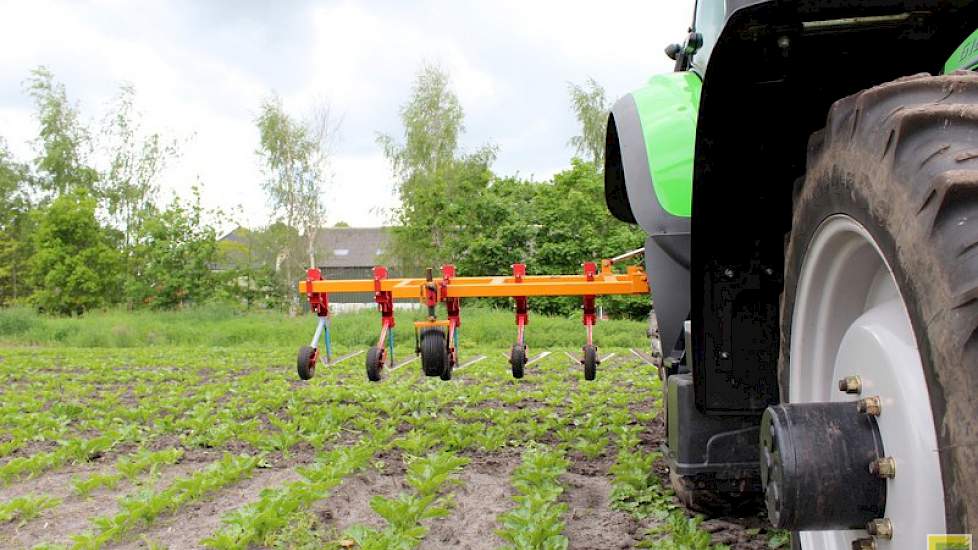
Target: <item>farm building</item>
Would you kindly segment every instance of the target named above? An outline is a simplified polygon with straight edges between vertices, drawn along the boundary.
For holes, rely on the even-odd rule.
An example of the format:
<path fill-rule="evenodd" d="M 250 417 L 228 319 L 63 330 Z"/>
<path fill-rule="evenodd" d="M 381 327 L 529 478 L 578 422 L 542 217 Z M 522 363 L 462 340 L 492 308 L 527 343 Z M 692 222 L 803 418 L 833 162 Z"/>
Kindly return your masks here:
<path fill-rule="evenodd" d="M 386 255 L 390 239 L 389 227 L 324 227 L 317 230 L 314 249 L 314 257 L 317 265 L 326 279 L 371 279 L 373 266 L 382 264 L 387 266 L 392 276 L 397 276 L 399 272 Z M 255 233 L 245 228 L 238 227 L 220 238 L 219 242 L 225 248 L 256 250 L 263 248 Z M 331 303 L 340 304 L 374 304 L 373 293 L 335 295 L 330 298 Z M 246 257 L 250 257 L 252 262 L 261 260 L 262 253 L 247 255 L 243 253 L 236 254 L 233 261 L 227 261 L 214 267 L 219 270 L 237 267 L 242 263 L 249 263 Z M 276 255 L 275 264 L 278 271 L 285 256 L 285 250 Z"/>

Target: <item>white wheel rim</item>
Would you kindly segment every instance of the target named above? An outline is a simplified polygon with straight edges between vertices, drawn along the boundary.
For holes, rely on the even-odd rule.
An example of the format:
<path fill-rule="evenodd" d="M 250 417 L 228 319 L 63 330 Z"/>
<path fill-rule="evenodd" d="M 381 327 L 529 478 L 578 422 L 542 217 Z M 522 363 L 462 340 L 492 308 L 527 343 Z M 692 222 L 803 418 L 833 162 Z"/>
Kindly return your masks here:
<path fill-rule="evenodd" d="M 862 225 L 846 215 L 833 215 L 821 224 L 808 247 L 799 278 L 792 320 L 788 398 L 791 403 L 854 401 L 861 397 L 880 396 L 882 413 L 878 418 L 885 453 L 896 460 L 896 477 L 888 480 L 885 516 L 891 520 L 894 532 L 892 540 L 876 539 L 878 550 L 926 548 L 927 533 L 945 533 L 944 499 L 933 416 L 921 361 L 906 306 L 891 271 L 874 239 Z M 869 536 L 865 530 L 801 532 L 799 538 L 803 550 L 850 550 L 852 540 Z M 840 393 L 837 380 L 847 376 L 860 376 L 863 388 L 861 396 Z"/>

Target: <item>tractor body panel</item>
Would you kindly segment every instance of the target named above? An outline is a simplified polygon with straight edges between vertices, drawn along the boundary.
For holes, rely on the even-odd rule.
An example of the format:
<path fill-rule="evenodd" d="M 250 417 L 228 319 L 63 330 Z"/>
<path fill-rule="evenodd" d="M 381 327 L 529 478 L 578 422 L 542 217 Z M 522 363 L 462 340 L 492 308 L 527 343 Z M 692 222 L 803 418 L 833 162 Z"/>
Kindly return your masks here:
<path fill-rule="evenodd" d="M 620 220 L 641 225 L 649 235 L 645 247 L 649 281 L 656 281 L 658 290 L 654 289 L 659 329 L 666 353 L 670 353 L 679 340 L 683 323 L 690 312 L 689 290 L 690 222 L 693 161 L 696 121 L 702 84 L 700 77 L 692 71 L 653 76 L 645 86 L 625 96 L 614 105 L 609 116 L 605 195 L 610 210 Z"/>
<path fill-rule="evenodd" d="M 610 209 L 619 219 L 642 226 L 650 235 L 685 234 L 689 232 L 689 218 L 691 211 L 692 175 L 696 121 L 702 84 L 700 77 L 692 72 L 687 71 L 653 76 L 646 85 L 625 96 L 615 103 L 609 116 L 608 139 L 615 144 L 608 148 L 613 156 L 607 160 L 606 197 Z"/>
<path fill-rule="evenodd" d="M 646 262 L 665 355 L 674 344 L 686 317 L 691 320 L 683 365 L 674 374 L 690 373 L 688 377 L 666 382 L 667 424 L 667 456 L 671 469 L 698 487 L 725 490 L 716 480 L 740 474 L 744 492 L 757 490 L 757 460 L 731 442 L 739 441 L 758 457 L 756 440 L 749 443 L 751 418 L 758 422 L 765 407 L 784 401 L 778 383 L 780 297 L 783 291 L 784 246 L 791 227 L 793 196 L 804 173 L 808 141 L 823 125 L 832 102 L 874 85 L 919 72 L 941 73 L 978 64 L 978 3 L 962 0 L 867 0 L 862 2 L 753 0 L 698 0 L 693 29 L 677 60 L 676 83 L 692 73 L 702 77 L 694 135 L 688 243 L 682 254 L 668 253 L 653 245 L 668 233 L 656 217 L 641 218 L 640 213 L 657 210 L 669 214 L 656 193 L 631 193 L 652 182 L 630 180 L 633 174 L 614 165 L 618 158 L 624 163 L 630 151 L 641 151 L 648 161 L 690 150 L 682 140 L 670 142 L 656 124 L 646 124 L 647 133 L 622 132 L 620 111 L 612 111 L 606 155 L 606 192 L 612 212 L 621 219 L 638 223 L 650 233 Z M 661 87 L 673 105 L 692 104 L 685 89 Z M 686 274 L 675 266 L 677 257 L 683 258 Z M 685 314 L 675 312 L 688 304 Z"/>

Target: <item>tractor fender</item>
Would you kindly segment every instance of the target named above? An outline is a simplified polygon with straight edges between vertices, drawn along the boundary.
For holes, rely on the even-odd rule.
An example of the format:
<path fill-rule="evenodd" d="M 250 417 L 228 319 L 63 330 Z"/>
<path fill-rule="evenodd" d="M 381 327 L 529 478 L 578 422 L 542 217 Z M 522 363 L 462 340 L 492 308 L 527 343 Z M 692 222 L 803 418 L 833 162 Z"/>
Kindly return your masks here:
<path fill-rule="evenodd" d="M 695 135 L 702 80 L 694 72 L 686 71 L 653 76 L 646 85 L 623 97 L 614 104 L 609 115 L 605 159 L 605 194 L 609 209 L 617 218 L 630 223 L 637 223 L 650 235 L 689 234 Z"/>
<path fill-rule="evenodd" d="M 646 266 L 664 354 L 669 354 L 677 343 L 690 310 L 690 218 L 694 147 L 701 83 L 700 77 L 692 72 L 676 72 L 653 76 L 647 84 L 618 100 L 609 113 L 606 147 L 605 194 L 609 209 L 619 220 L 638 224 L 649 234 L 645 247 Z"/>

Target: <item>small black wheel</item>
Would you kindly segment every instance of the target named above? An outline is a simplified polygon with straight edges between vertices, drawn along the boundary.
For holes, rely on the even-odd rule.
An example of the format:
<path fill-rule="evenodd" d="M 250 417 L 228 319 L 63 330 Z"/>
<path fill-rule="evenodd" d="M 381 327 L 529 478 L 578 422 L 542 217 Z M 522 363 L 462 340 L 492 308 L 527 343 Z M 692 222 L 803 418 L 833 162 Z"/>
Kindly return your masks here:
<path fill-rule="evenodd" d="M 423 371 L 426 376 L 441 376 L 448 362 L 445 335 L 441 329 L 434 328 L 432 329 L 427 329 L 421 333 L 421 359 Z"/>
<path fill-rule="evenodd" d="M 524 368 L 527 362 L 525 345 L 514 344 L 511 350 L 510 361 L 513 377 L 519 379 L 523 378 L 524 374 Z"/>
<path fill-rule="evenodd" d="M 447 352 L 446 349 L 444 365 L 440 377 L 441 379 L 447 381 L 452 379 L 452 371 L 456 361 L 452 358 L 452 354 Z"/>
<path fill-rule="evenodd" d="M 376 382 L 381 380 L 381 370 L 383 369 L 384 355 L 384 348 L 374 346 L 367 351 L 366 358 L 366 368 L 367 376 L 369 381 Z"/>
<path fill-rule="evenodd" d="M 301 380 L 310 380 L 314 375 L 317 358 L 316 348 L 308 346 L 304 346 L 299 348 L 297 360 L 297 372 Z"/>
<path fill-rule="evenodd" d="M 584 365 L 584 376 L 585 380 L 592 381 L 596 379 L 596 371 L 599 361 L 597 355 L 597 347 L 593 345 L 587 345 L 583 347 L 584 357 L 583 363 Z"/>

